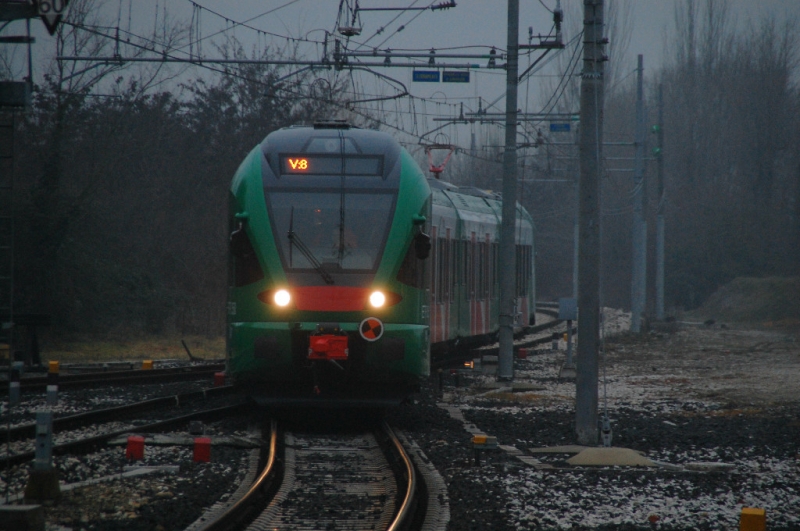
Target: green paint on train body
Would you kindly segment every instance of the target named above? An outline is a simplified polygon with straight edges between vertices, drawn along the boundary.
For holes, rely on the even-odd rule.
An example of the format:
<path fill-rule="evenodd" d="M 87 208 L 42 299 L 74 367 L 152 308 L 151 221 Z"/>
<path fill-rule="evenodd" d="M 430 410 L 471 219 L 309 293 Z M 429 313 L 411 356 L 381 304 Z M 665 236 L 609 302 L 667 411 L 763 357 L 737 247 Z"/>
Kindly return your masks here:
<path fill-rule="evenodd" d="M 308 389 L 309 367 L 321 367 L 323 363 L 308 361 L 309 337 L 320 323 L 335 323 L 348 338 L 349 356 L 340 372 L 324 361 L 340 389 L 357 391 L 360 385 L 408 390 L 430 373 L 431 339 L 430 318 L 435 298 L 446 296 L 432 292 L 432 282 L 437 278 L 432 259 L 418 259 L 414 238 L 421 233 L 442 237 L 447 229 L 454 246 L 449 260 L 447 299 L 451 307 L 446 338 L 438 337 L 436 348 L 487 340 L 498 330 L 499 296 L 499 269 L 496 258 L 502 211 L 501 202 L 495 195 L 474 189 L 466 190 L 438 181 L 429 181 L 411 155 L 386 134 L 360 130 L 338 133 L 292 128 L 270 135 L 246 157 L 235 174 L 230 187 L 230 229 L 232 234 L 228 304 L 228 373 L 251 389 L 262 387 L 289 389 L 294 385 Z M 351 204 L 359 212 L 358 201 L 373 197 L 393 206 L 384 211 L 388 219 L 379 254 L 371 269 L 347 272 L 339 252 L 339 270 L 334 269 L 335 286 L 379 290 L 396 295 L 400 301 L 383 308 L 352 311 L 303 311 L 292 305 L 282 308 L 271 302 L 269 295 L 279 289 L 327 287 L 324 276 L 308 257 L 291 244 L 287 232 L 308 235 L 288 222 L 313 194 L 334 196 L 337 206 Z M 286 169 L 288 159 L 298 162 L 307 153 L 312 164 L 316 152 L 306 147 L 315 140 L 342 142 L 341 159 L 348 136 L 371 146 L 362 159 L 378 154 L 386 165 L 372 190 L 369 177 L 347 178 L 343 161 L 341 182 L 333 176 L 305 175 Z M 519 204 L 517 210 L 517 244 L 530 254 L 527 287 L 523 295 L 530 313 L 536 304 L 533 262 L 534 227 L 531 217 Z M 493 261 L 491 279 L 475 280 L 487 270 L 475 268 L 471 285 L 467 280 L 466 258 L 468 241 L 489 245 L 488 259 Z M 359 324 L 369 316 L 383 321 L 383 335 L 375 341 L 367 341 L 359 334 Z M 488 318 L 486 331 L 473 335 L 470 310 L 478 300 L 487 306 Z M 282 199 L 294 201 L 290 216 Z M 367 222 L 353 217 L 351 212 L 348 223 Z M 323 228 L 330 229 L 343 213 Z M 339 229 L 339 250 L 343 240 Z M 296 259 L 287 258 L 287 249 Z"/>
<path fill-rule="evenodd" d="M 291 288 L 281 261 L 266 205 L 262 175 L 266 161 L 261 146 L 257 146 L 248 156 L 237 171 L 231 185 L 231 226 L 233 231 L 241 223 L 249 238 L 263 274 L 257 281 L 236 287 L 232 277 L 228 300 L 228 371 L 237 381 L 284 381 L 299 378 L 298 367 L 309 365 L 304 356 L 308 335 L 316 329 L 318 323 L 337 323 L 350 339 L 351 348 L 360 363 L 355 376 L 372 382 L 399 381 L 410 383 L 430 373 L 430 357 L 427 307 L 429 294 L 426 285 L 413 286 L 399 281 L 398 275 L 418 229 L 414 224 L 414 217 L 429 217 L 431 192 L 422 171 L 405 149 L 400 148 L 400 180 L 396 195 L 394 212 L 386 212 L 392 217 L 387 239 L 373 278 L 367 287 L 382 289 L 401 296 L 400 303 L 385 308 L 355 311 L 304 311 L 291 308 L 283 309 L 261 301 L 258 295 L 279 288 Z M 357 327 L 366 317 L 376 317 L 384 323 L 383 336 L 376 341 L 368 342 L 359 337 Z M 256 341 L 266 341 L 273 347 L 269 357 L 256 358 Z M 235 258 L 231 258 L 231 271 L 236 269 Z M 420 259 L 416 266 L 424 268 L 426 262 Z M 402 352 L 398 354 L 398 345 L 402 345 Z M 417 276 L 425 279 L 424 273 Z"/>
<path fill-rule="evenodd" d="M 501 265 L 497 263 L 502 219 L 502 201 L 494 194 L 473 188 L 461 189 L 449 184 L 435 181 L 433 187 L 433 206 L 432 223 L 437 229 L 436 239 L 448 238 L 452 241 L 449 260 L 450 274 L 443 279 L 449 283 L 448 290 L 435 289 L 434 298 L 438 303 L 443 298 L 448 298 L 450 302 L 447 336 L 439 341 L 450 344 L 461 343 L 466 339 L 476 344 L 490 340 L 499 329 L 500 288 L 499 283 Z M 532 262 L 534 239 L 534 229 L 532 219 L 526 210 L 518 203 L 515 237 L 517 246 L 525 246 L 530 254 L 532 261 L 525 266 L 530 269 L 530 276 L 524 293 L 517 293 L 519 311 L 526 309 L 529 314 L 535 310 L 535 273 Z M 476 336 L 471 326 L 476 301 L 486 306 L 488 317 L 486 331 Z M 481 267 L 474 263 L 474 253 L 478 252 L 480 243 L 489 246 L 489 267 L 477 274 L 470 267 Z M 531 323 L 519 323 L 519 329 Z"/>

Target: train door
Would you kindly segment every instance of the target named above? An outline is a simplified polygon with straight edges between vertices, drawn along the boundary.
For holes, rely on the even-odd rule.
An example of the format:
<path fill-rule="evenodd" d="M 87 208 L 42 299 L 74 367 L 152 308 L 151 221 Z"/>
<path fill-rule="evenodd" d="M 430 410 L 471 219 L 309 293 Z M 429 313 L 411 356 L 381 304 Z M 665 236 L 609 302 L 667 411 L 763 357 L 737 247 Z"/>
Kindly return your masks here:
<path fill-rule="evenodd" d="M 449 227 L 445 229 L 445 237 L 442 241 L 442 264 L 443 272 L 442 277 L 443 287 L 442 291 L 443 299 L 444 321 L 444 340 L 450 339 L 450 327 L 452 295 L 452 265 L 451 240 L 451 230 Z"/>
<path fill-rule="evenodd" d="M 470 326 L 470 335 L 474 336 L 479 334 L 479 321 L 478 316 L 479 310 L 478 291 L 477 286 L 479 273 L 478 272 L 478 249 L 476 232 L 472 231 L 470 237 L 468 244 L 468 258 L 469 264 L 468 271 L 467 290 L 469 302 Z"/>
<path fill-rule="evenodd" d="M 431 230 L 432 247 L 431 260 L 431 277 L 430 318 L 431 342 L 435 343 L 440 341 L 439 336 L 440 327 L 439 314 L 439 298 L 438 296 L 439 282 L 438 278 L 440 265 L 439 264 L 440 260 L 438 244 L 438 227 L 432 225 Z"/>
<path fill-rule="evenodd" d="M 517 302 L 515 325 L 522 326 L 526 326 L 532 324 L 531 319 L 533 315 L 533 292 L 534 288 L 533 283 L 534 279 L 533 274 L 533 249 L 531 245 L 516 245 L 516 280 L 515 299 Z"/>

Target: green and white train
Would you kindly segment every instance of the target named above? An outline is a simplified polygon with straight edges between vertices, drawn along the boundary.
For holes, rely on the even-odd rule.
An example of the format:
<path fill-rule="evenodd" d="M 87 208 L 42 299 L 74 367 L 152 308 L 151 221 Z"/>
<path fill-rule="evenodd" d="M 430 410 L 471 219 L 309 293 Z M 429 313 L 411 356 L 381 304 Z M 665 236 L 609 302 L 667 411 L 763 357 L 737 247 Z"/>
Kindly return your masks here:
<path fill-rule="evenodd" d="M 236 173 L 230 189 L 230 271 L 228 304 L 227 373 L 234 383 L 263 404 L 395 404 L 415 390 L 430 371 L 431 359 L 453 348 L 489 342 L 497 336 L 499 295 L 497 263 L 501 201 L 479 190 L 463 190 L 436 180 L 429 180 L 408 152 L 387 134 L 336 122 L 281 129 L 272 133 L 249 154 Z M 534 233 L 531 217 L 518 207 L 517 230 L 517 305 L 519 326 L 532 324 L 535 304 L 533 250 Z"/>

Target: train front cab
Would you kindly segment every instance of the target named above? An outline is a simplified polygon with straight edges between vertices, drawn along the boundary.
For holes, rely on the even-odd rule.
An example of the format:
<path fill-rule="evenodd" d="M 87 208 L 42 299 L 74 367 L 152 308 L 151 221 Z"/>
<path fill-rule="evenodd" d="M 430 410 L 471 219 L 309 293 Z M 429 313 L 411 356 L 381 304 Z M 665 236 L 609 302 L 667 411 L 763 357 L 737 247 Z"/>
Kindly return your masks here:
<path fill-rule="evenodd" d="M 421 172 L 408 153 L 386 135 L 372 132 L 328 130 L 288 131 L 270 135 L 240 168 L 232 186 L 231 221 L 233 234 L 242 233 L 232 239 L 232 274 L 229 305 L 228 369 L 236 384 L 264 403 L 303 403 L 348 405 L 366 403 L 395 403 L 417 388 L 421 377 L 429 375 L 428 292 L 424 283 L 426 260 L 419 257 L 426 244 L 422 230 L 430 210 L 430 191 Z M 320 155 L 326 164 L 341 158 L 362 174 L 340 172 L 298 173 L 286 165 L 302 160 L 313 167 Z M 369 174 L 369 160 L 379 161 L 380 175 Z M 342 143 L 352 144 L 352 153 L 339 153 Z M 381 305 L 370 299 L 377 291 L 385 298 Z M 320 152 L 326 146 L 334 146 L 333 153 Z"/>

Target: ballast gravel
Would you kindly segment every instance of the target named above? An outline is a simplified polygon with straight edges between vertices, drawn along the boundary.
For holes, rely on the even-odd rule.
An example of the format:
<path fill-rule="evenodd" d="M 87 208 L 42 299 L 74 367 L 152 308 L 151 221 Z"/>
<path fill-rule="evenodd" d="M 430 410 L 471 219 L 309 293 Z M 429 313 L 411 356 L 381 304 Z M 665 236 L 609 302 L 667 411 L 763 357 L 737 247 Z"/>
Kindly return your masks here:
<path fill-rule="evenodd" d="M 248 453 L 246 449 L 212 445 L 210 462 L 193 462 L 193 447 L 177 445 L 145 445 L 143 458 L 133 461 L 126 459 L 125 446 L 114 446 L 86 456 L 56 456 L 54 462 L 62 486 L 61 497 L 56 503 L 45 502 L 47 530 L 122 530 L 131 531 L 184 529 L 198 518 L 206 508 L 218 501 L 225 500 L 243 479 L 247 469 Z M 206 436 L 213 438 L 222 434 L 244 436 L 249 435 L 237 423 L 223 422 L 206 425 Z M 27 467 L 13 467 L 11 492 L 21 493 L 27 481 Z M 141 475 L 131 475 L 138 470 L 149 472 Z"/>
<path fill-rule="evenodd" d="M 393 412 L 393 420 L 415 438 L 444 477 L 450 498 L 451 530 L 516 530 L 531 529 L 576 530 L 737 530 L 742 507 L 765 508 L 769 530 L 800 530 L 800 347 L 791 334 L 773 330 L 733 330 L 721 327 L 690 327 L 667 333 L 607 338 L 600 387 L 600 419 L 607 413 L 612 429 L 612 445 L 636 450 L 659 465 L 654 467 L 601 466 L 572 466 L 566 462 L 575 452 L 544 453 L 542 449 L 575 444 L 575 382 L 557 377 L 566 352 L 543 349 L 515 361 L 515 384 L 528 383 L 526 392 L 498 389 L 490 369 L 461 371 L 458 388 L 455 377 L 449 374 L 441 397 L 432 386 L 413 404 Z M 528 464 L 507 451 L 483 452 L 478 466 L 465 424 L 497 438 L 498 444 L 518 450 Z M 465 421 L 455 420 L 442 406 L 459 409 Z"/>
<path fill-rule="evenodd" d="M 21 394 L 20 403 L 13 407 L 9 407 L 8 397 L 2 397 L 3 429 L 8 426 L 12 428 L 36 421 L 36 412 L 46 409 L 53 412 L 54 417 L 61 417 L 125 405 L 144 400 L 203 390 L 211 385 L 210 381 L 198 380 L 193 381 L 126 385 L 117 385 L 100 388 L 79 388 L 60 390 L 57 395 L 58 399 L 55 404 L 48 404 L 45 391 L 26 391 Z"/>
<path fill-rule="evenodd" d="M 769 530 L 800 530 L 800 345 L 786 331 L 686 326 L 664 333 L 606 338 L 601 362 L 600 417 L 607 411 L 615 445 L 637 451 L 660 466 L 650 467 L 604 466 L 572 466 L 567 462 L 575 453 L 542 453 L 541 449 L 575 444 L 575 382 L 558 377 L 565 352 L 542 348 L 515 362 L 515 383 L 527 384 L 525 391 L 498 388 L 490 366 L 479 364 L 456 377 L 446 372 L 444 390 L 437 389 L 437 376 L 425 382 L 421 393 L 386 415 L 390 424 L 418 443 L 446 483 L 451 514 L 447 530 L 724 530 L 737 529 L 742 507 L 764 508 Z M 61 502 L 47 509 L 49 530 L 81 529 L 168 530 L 188 527 L 210 504 L 228 496 L 237 486 L 246 469 L 247 450 L 213 447 L 211 463 L 191 463 L 191 447 L 146 447 L 144 464 L 171 465 L 173 470 L 132 478 L 118 478 L 66 492 Z M 80 481 L 109 474 L 120 474 L 126 464 L 123 448 L 109 448 L 89 459 L 67 457 L 58 462 L 63 482 Z M 480 453 L 480 466 L 476 464 L 469 425 L 497 439 L 503 449 Z M 229 434 L 245 427 L 219 425 L 219 432 Z M 460 411 L 463 421 L 453 417 L 453 409 Z"/>

